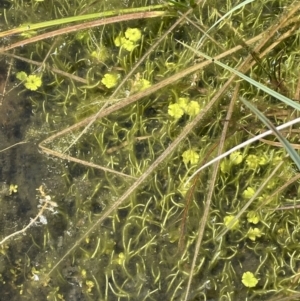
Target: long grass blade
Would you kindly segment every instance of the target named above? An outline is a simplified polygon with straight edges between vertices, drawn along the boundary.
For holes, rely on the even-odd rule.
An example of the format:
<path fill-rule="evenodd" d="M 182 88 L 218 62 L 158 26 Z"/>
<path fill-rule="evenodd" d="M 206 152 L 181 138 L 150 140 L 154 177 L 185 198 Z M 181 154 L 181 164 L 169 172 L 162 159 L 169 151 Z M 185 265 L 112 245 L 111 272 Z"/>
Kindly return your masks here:
<path fill-rule="evenodd" d="M 215 59 L 192 47 L 184 43 L 177 40 L 180 43 L 197 54 L 204 57 L 205 58 L 212 61 L 216 64 L 233 73 L 240 77 L 259 89 L 274 97 L 299 111 L 300 111 L 300 104 L 283 95 L 254 80 L 240 72 Z"/>
<path fill-rule="evenodd" d="M 240 99 L 257 117 L 271 130 L 272 130 L 279 140 L 283 145 L 290 156 L 300 171 L 300 158 L 296 151 L 295 150 L 287 140 L 282 135 L 271 122 L 268 118 L 261 113 L 257 108 L 245 99 L 241 96 Z"/>

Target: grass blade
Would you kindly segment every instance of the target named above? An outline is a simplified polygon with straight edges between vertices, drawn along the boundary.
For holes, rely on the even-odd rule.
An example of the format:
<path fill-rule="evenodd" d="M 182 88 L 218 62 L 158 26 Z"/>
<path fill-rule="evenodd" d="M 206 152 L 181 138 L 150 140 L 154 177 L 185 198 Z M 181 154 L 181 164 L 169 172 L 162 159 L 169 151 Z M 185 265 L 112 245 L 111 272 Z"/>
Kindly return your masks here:
<path fill-rule="evenodd" d="M 272 130 L 279 140 L 283 145 L 290 156 L 297 166 L 300 171 L 300 158 L 297 152 L 296 152 L 288 141 L 282 135 L 271 122 L 268 118 L 261 113 L 258 109 L 245 99 L 241 96 L 240 99 L 257 117 L 271 130 Z"/>

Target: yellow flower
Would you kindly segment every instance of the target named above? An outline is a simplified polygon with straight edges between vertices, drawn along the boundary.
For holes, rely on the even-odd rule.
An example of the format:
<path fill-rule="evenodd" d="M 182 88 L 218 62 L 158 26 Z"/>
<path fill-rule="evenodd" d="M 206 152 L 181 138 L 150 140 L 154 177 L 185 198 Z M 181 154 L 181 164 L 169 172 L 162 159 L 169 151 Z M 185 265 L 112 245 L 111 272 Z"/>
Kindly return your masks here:
<path fill-rule="evenodd" d="M 261 155 L 259 158 L 259 165 L 264 165 L 268 163 L 268 159 L 265 155 Z"/>
<path fill-rule="evenodd" d="M 252 187 L 248 187 L 245 191 L 244 189 L 243 196 L 244 198 L 249 199 L 254 195 L 255 191 Z"/>
<path fill-rule="evenodd" d="M 26 80 L 28 76 L 27 75 L 24 71 L 20 71 L 22 72 L 18 72 L 16 75 L 16 78 L 22 81 L 25 81 Z"/>
<path fill-rule="evenodd" d="M 116 259 L 116 263 L 120 265 L 122 265 L 125 261 L 126 258 L 125 257 L 124 253 L 122 252 L 118 254 L 118 258 Z"/>
<path fill-rule="evenodd" d="M 125 38 L 121 38 L 121 47 L 122 47 L 128 51 L 130 52 L 135 48 L 135 44 L 131 41 Z"/>
<path fill-rule="evenodd" d="M 189 116 L 193 116 L 192 117 L 197 115 L 200 111 L 200 106 L 198 102 L 196 101 L 192 101 L 187 105 L 186 112 Z"/>
<path fill-rule="evenodd" d="M 141 80 L 141 86 L 140 91 L 144 90 L 150 87 L 151 85 L 150 81 L 149 81 L 145 79 L 141 79 L 140 82 Z"/>
<path fill-rule="evenodd" d="M 140 79 L 134 83 L 133 91 L 135 92 L 140 91 L 142 91 L 150 87 L 151 87 L 151 85 L 150 81 L 147 80 L 142 78 L 143 79 Z"/>
<path fill-rule="evenodd" d="M 228 173 L 230 172 L 230 168 L 231 166 L 230 161 L 225 159 L 225 160 L 222 161 L 220 165 L 220 170 L 221 168 L 222 173 Z"/>
<path fill-rule="evenodd" d="M 178 190 L 184 197 L 186 194 L 189 190 L 191 186 L 191 182 L 187 182 L 189 183 L 184 184 L 186 183 L 182 183 L 179 187 Z"/>
<path fill-rule="evenodd" d="M 132 51 L 133 50 L 135 46 L 134 42 L 133 42 L 129 40 L 124 37 L 120 36 L 116 37 L 118 38 L 115 38 L 114 42 L 117 47 L 122 47 L 128 51 Z"/>
<path fill-rule="evenodd" d="M 101 81 L 105 86 L 109 89 L 117 85 L 118 79 L 118 75 L 114 74 L 108 73 L 106 74 L 105 74 Z"/>
<path fill-rule="evenodd" d="M 177 103 L 173 104 L 170 104 L 168 107 L 168 114 L 176 119 L 178 119 L 182 117 L 184 113 L 184 110 L 180 107 L 181 106 Z"/>
<path fill-rule="evenodd" d="M 18 79 L 24 82 L 24 86 L 28 89 L 34 91 L 42 85 L 42 81 L 41 77 L 40 77 L 36 75 L 29 75 L 29 76 L 23 71 L 16 73 L 17 80 Z"/>
<path fill-rule="evenodd" d="M 182 155 L 183 161 L 186 165 L 187 164 L 190 162 L 193 165 L 198 163 L 199 157 L 199 156 L 195 151 L 191 150 L 189 150 L 185 151 Z"/>
<path fill-rule="evenodd" d="M 227 215 L 229 216 L 224 217 L 224 223 L 227 228 L 232 229 L 237 229 L 239 226 L 239 221 L 237 220 L 232 223 L 232 224 L 231 226 L 230 224 L 233 220 L 236 217 L 232 215 Z M 229 228 L 229 224 L 230 226 Z"/>
<path fill-rule="evenodd" d="M 255 241 L 257 237 L 261 237 L 262 236 L 262 232 L 257 228 L 254 228 L 254 229 L 251 227 L 248 232 L 247 234 L 248 238 L 252 240 L 253 241 Z"/>
<path fill-rule="evenodd" d="M 18 189 L 17 191 L 18 187 L 18 185 L 11 184 L 9 188 L 9 195 L 12 195 L 13 193 L 17 193 Z"/>
<path fill-rule="evenodd" d="M 125 33 L 125 37 L 129 40 L 133 42 L 136 42 L 141 39 L 141 31 L 137 28 L 128 28 Z"/>
<path fill-rule="evenodd" d="M 28 89 L 34 91 L 38 89 L 42 84 L 42 82 L 41 77 L 40 77 L 36 75 L 29 75 L 25 81 L 24 86 Z"/>
<path fill-rule="evenodd" d="M 106 47 L 102 46 L 100 48 L 96 50 L 91 53 L 91 56 L 97 60 L 97 61 L 102 62 L 106 61 L 109 57 L 109 54 Z"/>
<path fill-rule="evenodd" d="M 280 163 L 283 159 L 281 156 L 275 156 L 272 161 L 272 165 L 276 165 Z"/>
<path fill-rule="evenodd" d="M 267 185 L 267 189 L 272 189 L 276 187 L 277 184 L 278 186 L 278 178 L 274 178 L 270 180 Z"/>
<path fill-rule="evenodd" d="M 114 42 L 115 46 L 120 47 L 122 44 L 122 37 L 121 36 L 117 36 L 114 40 Z"/>
<path fill-rule="evenodd" d="M 90 280 L 86 280 L 87 290 L 87 292 L 91 292 L 93 287 L 95 286 L 94 282 Z"/>
<path fill-rule="evenodd" d="M 247 164 L 249 168 L 254 170 L 260 165 L 264 165 L 268 163 L 268 161 L 265 155 L 260 156 L 252 155 L 248 155 L 246 159 L 246 164 Z"/>
<path fill-rule="evenodd" d="M 254 275 L 253 273 L 248 271 L 248 272 L 243 273 L 242 279 L 242 283 L 247 287 L 251 288 L 256 286 L 258 282 L 258 280 Z"/>
<path fill-rule="evenodd" d="M 254 211 L 249 211 L 247 215 L 247 218 L 248 222 L 255 224 L 257 224 L 260 220 L 259 215 Z"/>
<path fill-rule="evenodd" d="M 188 98 L 179 98 L 177 102 L 180 107 L 185 111 L 186 111 L 188 106 L 189 100 Z"/>
<path fill-rule="evenodd" d="M 258 197 L 258 201 L 261 202 L 262 202 L 267 199 L 268 199 L 269 195 L 265 194 L 262 194 L 262 195 Z"/>
<path fill-rule="evenodd" d="M 233 165 L 237 165 L 241 163 L 243 159 L 243 157 L 241 153 L 242 152 L 236 151 L 230 154 L 230 160 Z"/>

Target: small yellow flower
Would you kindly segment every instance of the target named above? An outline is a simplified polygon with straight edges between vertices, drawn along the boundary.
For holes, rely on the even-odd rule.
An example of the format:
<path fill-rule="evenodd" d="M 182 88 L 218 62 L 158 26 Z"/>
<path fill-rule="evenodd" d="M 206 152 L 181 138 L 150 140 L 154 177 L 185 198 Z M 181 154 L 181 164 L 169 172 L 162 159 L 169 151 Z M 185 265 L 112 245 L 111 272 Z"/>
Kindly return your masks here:
<path fill-rule="evenodd" d="M 24 71 L 20 71 L 22 72 L 18 72 L 16 75 L 16 78 L 22 81 L 25 81 L 26 80 L 28 76 L 27 75 Z"/>
<path fill-rule="evenodd" d="M 182 117 L 184 113 L 184 110 L 180 107 L 181 106 L 177 103 L 173 104 L 170 104 L 168 107 L 168 114 L 176 119 L 178 119 Z"/>
<path fill-rule="evenodd" d="M 255 155 L 249 155 L 248 157 L 247 155 L 246 163 L 250 169 L 256 169 L 258 167 L 259 163 L 259 158 Z"/>
<path fill-rule="evenodd" d="M 253 273 L 248 271 L 248 272 L 243 273 L 242 279 L 242 283 L 247 287 L 251 288 L 256 286 L 258 282 L 258 280 L 254 275 Z"/>
<path fill-rule="evenodd" d="M 41 77 L 40 77 L 36 75 L 29 75 L 25 81 L 24 86 L 28 89 L 34 91 L 38 89 L 42 84 L 42 80 Z"/>
<path fill-rule="evenodd" d="M 9 195 L 12 195 L 13 193 L 17 193 L 18 189 L 18 185 L 11 184 L 9 188 Z"/>
<path fill-rule="evenodd" d="M 262 202 L 267 199 L 268 199 L 269 196 L 266 194 L 262 194 L 262 195 L 258 197 L 258 201 L 261 202 Z"/>
<path fill-rule="evenodd" d="M 262 232 L 257 228 L 254 228 L 254 229 L 251 227 L 248 232 L 247 234 L 248 238 L 252 240 L 253 241 L 255 241 L 257 237 L 261 237 L 262 236 Z"/>
<path fill-rule="evenodd" d="M 115 46 L 120 47 L 122 44 L 122 37 L 121 36 L 117 36 L 114 40 L 114 42 Z"/>
<path fill-rule="evenodd" d="M 190 99 L 186 98 L 180 97 L 182 98 L 179 98 L 177 102 L 180 107 L 186 112 L 188 106 L 189 100 Z"/>
<path fill-rule="evenodd" d="M 231 165 L 229 160 L 224 159 L 221 163 L 220 166 L 220 170 L 221 168 L 222 173 L 228 173 L 229 175 Z"/>
<path fill-rule="evenodd" d="M 254 211 L 249 211 L 247 215 L 247 218 L 248 222 L 255 224 L 257 224 L 260 220 L 258 213 Z"/>
<path fill-rule="evenodd" d="M 122 47 L 128 51 L 131 52 L 135 47 L 135 43 L 130 40 L 127 39 L 127 38 L 120 36 L 118 36 L 118 37 L 114 39 L 114 42 L 117 47 Z"/>
<path fill-rule="evenodd" d="M 140 79 L 134 83 L 133 91 L 135 92 L 140 91 L 142 91 L 150 87 L 151 87 L 151 85 L 150 81 L 147 80 L 142 78 L 143 79 Z"/>
<path fill-rule="evenodd" d="M 91 292 L 93 287 L 95 286 L 94 282 L 90 280 L 86 280 L 87 290 L 87 292 Z"/>
<path fill-rule="evenodd" d="M 122 33 L 118 34 L 120 35 L 114 39 L 114 42 L 117 47 L 122 47 L 128 51 L 130 51 L 130 52 L 134 49 L 137 44 L 135 43 L 139 40 L 140 40 L 142 35 L 140 30 L 136 28 L 128 28 L 125 33 L 125 38 Z"/>
<path fill-rule="evenodd" d="M 16 73 L 17 80 L 18 79 L 24 82 L 24 86 L 28 89 L 34 91 L 42 85 L 42 81 L 41 77 L 40 77 L 36 75 L 29 75 L 29 76 L 23 71 Z"/>
<path fill-rule="evenodd" d="M 271 189 L 275 188 L 278 184 L 278 178 L 274 178 L 270 180 L 267 185 L 267 189 Z"/>
<path fill-rule="evenodd" d="M 245 191 L 244 189 L 243 196 L 244 198 L 249 199 L 255 194 L 255 190 L 251 187 L 248 187 Z"/>
<path fill-rule="evenodd" d="M 142 91 L 150 87 L 151 87 L 151 85 L 150 81 L 149 81 L 145 79 L 141 79 L 141 86 L 140 91 Z"/>
<path fill-rule="evenodd" d="M 230 157 L 230 160 L 233 165 L 237 165 L 241 163 L 243 161 L 243 157 L 241 153 L 242 152 L 236 151 L 232 153 L 231 152 L 229 159 Z"/>
<path fill-rule="evenodd" d="M 284 159 L 280 156 L 275 156 L 272 161 L 272 165 L 277 165 Z"/>
<path fill-rule="evenodd" d="M 231 215 L 227 215 L 229 216 L 224 217 L 224 223 L 227 228 L 232 229 L 237 229 L 239 226 L 239 220 L 234 221 L 231 226 L 230 223 L 234 220 L 235 216 Z"/>
<path fill-rule="evenodd" d="M 135 44 L 131 41 L 125 38 L 121 38 L 121 43 L 122 41 L 121 47 L 122 47 L 128 51 L 130 52 L 135 48 Z"/>
<path fill-rule="evenodd" d="M 91 56 L 97 60 L 97 61 L 102 62 L 106 61 L 109 57 L 109 54 L 107 48 L 103 46 L 100 47 L 100 48 L 96 50 L 91 53 Z"/>
<path fill-rule="evenodd" d="M 268 159 L 265 155 L 261 155 L 259 158 L 259 165 L 266 165 L 268 163 Z"/>
<path fill-rule="evenodd" d="M 188 105 L 187 104 L 186 112 L 189 116 L 193 116 L 192 117 L 197 115 L 200 111 L 200 106 L 198 102 L 196 101 L 190 101 Z"/>
<path fill-rule="evenodd" d="M 121 252 L 118 254 L 118 258 L 116 259 L 116 263 L 120 265 L 122 265 L 125 261 L 126 257 L 125 259 L 125 256 L 123 252 Z"/>
<path fill-rule="evenodd" d="M 172 63 L 166 62 L 165 61 L 165 67 L 169 70 L 171 70 L 175 69 L 177 65 L 176 64 L 171 62 Z"/>
<path fill-rule="evenodd" d="M 117 85 L 118 79 L 118 75 L 114 74 L 108 73 L 106 74 L 105 74 L 101 81 L 105 86 L 109 89 Z"/>
<path fill-rule="evenodd" d="M 128 28 L 125 33 L 125 37 L 129 40 L 133 42 L 136 42 L 141 39 L 141 31 L 137 28 Z"/>
<path fill-rule="evenodd" d="M 188 150 L 186 151 L 182 154 L 183 162 L 186 164 L 190 163 L 189 162 L 193 165 L 197 164 L 199 159 L 199 155 L 194 151 L 192 150 Z"/>
<path fill-rule="evenodd" d="M 178 190 L 184 197 L 186 194 L 189 190 L 191 186 L 191 182 L 187 182 L 189 183 L 184 184 L 186 183 L 182 183 L 179 187 Z"/>

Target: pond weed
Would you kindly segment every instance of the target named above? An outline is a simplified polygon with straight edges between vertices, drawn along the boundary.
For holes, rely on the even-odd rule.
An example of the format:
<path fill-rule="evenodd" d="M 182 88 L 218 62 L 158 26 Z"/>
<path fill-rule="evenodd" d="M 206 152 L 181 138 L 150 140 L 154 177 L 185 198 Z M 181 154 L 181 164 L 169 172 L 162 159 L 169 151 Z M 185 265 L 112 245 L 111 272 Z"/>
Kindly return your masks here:
<path fill-rule="evenodd" d="M 225 124 L 230 124 L 223 148 L 229 149 L 264 129 L 256 117 L 234 96 L 233 87 L 240 84 L 238 91 L 244 97 L 263 107 L 266 114 L 272 110 L 272 121 L 280 124 L 292 117 L 293 111 L 286 104 L 279 107 L 276 101 L 250 84 L 240 80 L 227 82 L 231 75 L 212 62 L 206 62 L 176 40 L 192 45 L 196 44 L 203 36 L 192 24 L 196 23 L 205 31 L 210 28 L 226 13 L 233 8 L 231 0 L 219 8 L 216 1 L 192 4 L 193 14 L 190 21 L 181 16 L 189 10 L 188 3 L 175 3 L 169 6 L 160 6 L 159 10 L 167 14 L 159 19 L 147 19 L 147 14 L 141 16 L 139 21 L 129 20 L 116 24 L 107 24 L 100 28 L 83 28 L 81 32 L 67 34 L 64 39 L 58 37 L 35 42 L 16 49 L 16 55 L 33 60 L 22 68 L 15 66 L 13 72 L 42 72 L 42 83 L 36 92 L 28 92 L 35 115 L 31 118 L 47 125 L 49 131 L 41 136 L 43 150 L 60 159 L 56 172 L 62 174 L 64 190 L 55 190 L 56 181 L 47 178 L 46 185 L 60 207 L 57 214 L 47 213 L 48 225 L 28 230 L 33 242 L 26 241 L 27 250 L 34 249 L 26 261 L 17 257 L 25 251 L 12 253 L 16 246 L 12 243 L 4 253 L 7 259 L 16 256 L 13 261 L 7 260 L 4 264 L 13 271 L 1 285 L 4 290 L 7 282 L 26 299 L 35 298 L 42 290 L 42 296 L 51 300 L 76 300 L 82 296 L 88 300 L 155 300 L 164 298 L 170 300 L 228 300 L 261 298 L 265 300 L 277 295 L 287 296 L 297 292 L 298 226 L 297 207 L 289 212 L 276 210 L 287 198 L 297 204 L 298 192 L 296 183 L 292 183 L 258 210 L 265 199 L 296 175 L 295 167 L 273 138 L 258 142 L 230 155 L 221 165 L 218 174 L 210 167 L 185 187 L 186 181 L 200 164 L 216 156 Z M 292 0 L 285 4 L 286 10 L 295 10 L 291 24 L 282 23 L 279 34 L 290 36 L 275 47 L 267 49 L 277 38 L 271 34 L 274 27 L 286 14 L 280 1 L 249 2 L 218 24 L 202 40 L 201 51 L 213 57 L 224 54 L 223 62 L 236 69 L 243 64 L 243 71 L 268 86 L 267 64 L 262 60 L 263 70 L 251 56 L 252 46 L 244 47 L 254 37 L 260 42 L 264 34 L 268 43 L 263 49 L 278 62 L 275 51 L 283 51 L 285 85 L 296 95 L 298 82 L 295 78 L 299 54 L 297 42 L 291 42 L 292 37 L 299 35 L 296 29 L 299 8 Z M 6 10 L 7 26 L 12 27 L 13 16 L 19 24 L 44 22 L 37 11 L 46 12 L 49 20 L 92 12 L 127 8 L 116 3 L 106 5 L 77 1 L 74 7 L 66 0 L 59 3 L 55 1 L 27 3 L 18 0 L 14 11 Z M 279 166 L 275 177 L 265 185 L 236 223 L 234 219 L 283 160 L 284 164 Z M 180 19 L 180 24 L 160 41 L 159 45 L 142 61 L 142 57 L 173 23 Z M 200 231 L 198 221 L 206 221 L 199 252 L 194 254 Z M 142 3 L 126 2 L 128 7 L 139 9 L 149 5 L 147 1 Z M 233 118 L 228 120 L 229 104 L 234 99 Z M 296 144 L 298 132 L 291 131 L 288 136 Z M 113 170 L 120 174 L 93 168 L 92 164 Z M 262 219 L 253 226 L 255 212 Z M 99 112 L 110 112 L 99 118 L 94 117 Z M 242 280 L 245 272 L 248 280 L 244 287 Z M 283 107 L 286 115 L 277 118 Z M 184 211 L 188 215 L 181 228 Z M 205 205 L 211 193 L 210 208 Z M 136 66 L 136 71 L 128 78 L 129 72 Z M 176 245 L 183 241 L 183 249 Z M 131 104 L 120 106 L 131 99 Z M 81 136 L 82 128 L 88 125 L 85 131 Z M 226 234 L 220 235 L 224 229 L 228 230 Z"/>

